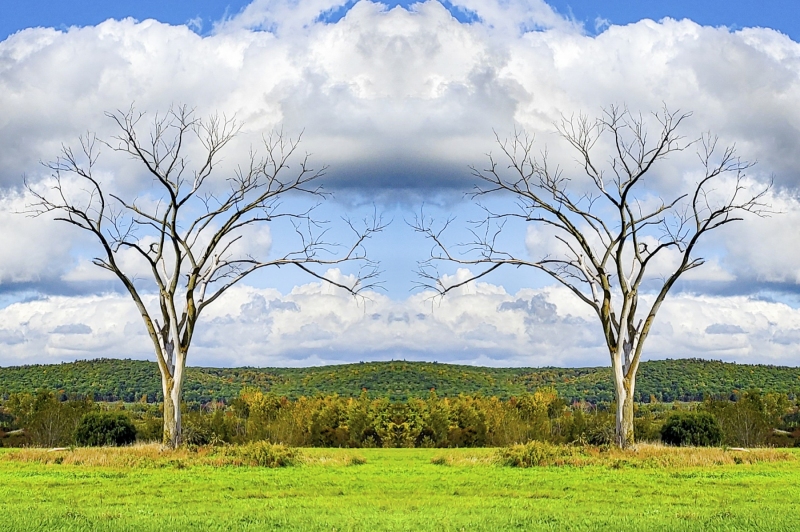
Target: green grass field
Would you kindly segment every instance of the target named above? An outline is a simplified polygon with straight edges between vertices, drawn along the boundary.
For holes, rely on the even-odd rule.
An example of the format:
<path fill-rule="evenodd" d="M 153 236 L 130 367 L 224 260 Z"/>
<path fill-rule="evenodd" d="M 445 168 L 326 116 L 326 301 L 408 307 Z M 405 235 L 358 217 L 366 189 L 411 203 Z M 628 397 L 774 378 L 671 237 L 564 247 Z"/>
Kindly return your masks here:
<path fill-rule="evenodd" d="M 175 459 L 147 467 L 108 467 L 15 461 L 8 459 L 9 450 L 0 450 L 0 529 L 12 531 L 103 530 L 159 531 L 178 530 L 366 530 L 450 531 L 465 530 L 731 530 L 800 530 L 800 452 L 793 451 L 794 460 L 762 463 L 663 468 L 620 464 L 520 469 L 495 465 L 490 459 L 495 450 L 377 449 L 339 450 L 307 449 L 308 464 L 279 468 L 196 465 Z M 365 458 L 365 464 L 350 465 L 352 457 Z M 433 464 L 432 459 L 445 456 L 444 464 Z"/>

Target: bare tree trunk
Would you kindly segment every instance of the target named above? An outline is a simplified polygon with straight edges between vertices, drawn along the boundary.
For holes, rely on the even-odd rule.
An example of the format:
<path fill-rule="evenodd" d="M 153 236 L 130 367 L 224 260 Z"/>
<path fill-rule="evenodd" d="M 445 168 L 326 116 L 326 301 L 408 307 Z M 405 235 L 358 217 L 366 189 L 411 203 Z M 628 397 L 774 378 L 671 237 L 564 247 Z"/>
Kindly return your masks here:
<path fill-rule="evenodd" d="M 181 422 L 180 401 L 176 402 L 174 398 L 176 389 L 172 378 L 162 376 L 162 385 L 164 389 L 163 414 L 164 423 L 163 428 L 163 446 L 171 448 L 175 448 L 180 445 L 182 432 Z"/>
<path fill-rule="evenodd" d="M 164 421 L 163 438 L 163 445 L 173 449 L 179 447 L 182 443 L 182 426 L 181 409 L 182 387 L 184 378 L 185 362 L 186 358 L 185 354 L 178 353 L 172 376 L 162 373 L 162 387 L 164 398 L 164 406 L 163 417 Z"/>
<path fill-rule="evenodd" d="M 627 448 L 634 444 L 634 403 L 635 377 L 629 378 L 619 378 L 615 375 L 616 409 L 616 419 L 615 442 L 619 448 Z M 621 371 L 619 375 L 621 377 Z"/>

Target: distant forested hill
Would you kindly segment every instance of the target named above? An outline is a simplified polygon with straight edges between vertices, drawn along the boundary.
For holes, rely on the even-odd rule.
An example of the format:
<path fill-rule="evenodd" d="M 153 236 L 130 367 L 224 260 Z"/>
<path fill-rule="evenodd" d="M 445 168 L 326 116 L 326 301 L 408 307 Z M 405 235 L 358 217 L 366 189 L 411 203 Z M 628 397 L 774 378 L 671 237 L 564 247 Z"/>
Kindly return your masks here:
<path fill-rule="evenodd" d="M 394 400 L 403 400 L 413 396 L 424 397 L 433 389 L 441 396 L 455 396 L 462 393 L 506 398 L 545 386 L 554 386 L 566 399 L 608 403 L 614 398 L 609 368 L 493 368 L 422 362 L 391 361 L 304 368 L 189 368 L 185 385 L 185 400 L 189 402 L 207 402 L 211 400 L 231 400 L 243 386 L 255 387 L 291 398 L 336 393 L 342 396 L 358 396 L 364 388 L 373 396 L 387 396 Z M 637 381 L 637 393 L 639 401 L 701 400 L 705 395 L 728 396 L 738 390 L 760 389 L 766 392 L 780 392 L 800 396 L 800 368 L 759 365 L 744 365 L 694 359 L 679 359 L 647 362 L 642 364 Z M 0 397 L 16 392 L 30 392 L 43 388 L 69 395 L 89 396 L 101 401 L 139 401 L 145 394 L 150 402 L 161 400 L 161 388 L 156 363 L 131 360 L 100 359 L 53 365 L 35 365 L 15 367 L 0 367 Z"/>

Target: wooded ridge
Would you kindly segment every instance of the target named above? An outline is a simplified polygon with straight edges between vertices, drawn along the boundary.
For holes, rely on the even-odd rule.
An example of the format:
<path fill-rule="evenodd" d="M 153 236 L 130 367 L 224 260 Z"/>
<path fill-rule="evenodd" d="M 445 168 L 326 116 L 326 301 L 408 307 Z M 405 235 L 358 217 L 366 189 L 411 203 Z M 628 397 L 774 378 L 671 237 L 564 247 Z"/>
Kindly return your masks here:
<path fill-rule="evenodd" d="M 410 397 L 426 397 L 433 388 L 440 397 L 477 394 L 506 398 L 535 390 L 543 386 L 553 386 L 563 398 L 571 401 L 608 402 L 614 400 L 609 367 L 581 368 L 495 368 L 427 362 L 387 361 L 301 368 L 188 368 L 184 399 L 188 402 L 230 401 L 237 396 L 242 387 L 253 387 L 291 398 L 333 393 L 355 397 L 366 389 L 372 397 L 385 396 L 392 400 L 403 401 Z M 638 380 L 636 401 L 696 401 L 708 396 L 726 397 L 739 391 L 754 389 L 800 396 L 800 368 L 768 365 L 747 365 L 695 359 L 644 361 Z M 16 392 L 32 392 L 42 388 L 55 391 L 62 395 L 91 397 L 96 401 L 140 401 L 145 395 L 150 402 L 161 401 L 161 386 L 155 362 L 124 359 L 98 359 L 53 365 L 34 365 L 0 368 L 0 398 Z"/>

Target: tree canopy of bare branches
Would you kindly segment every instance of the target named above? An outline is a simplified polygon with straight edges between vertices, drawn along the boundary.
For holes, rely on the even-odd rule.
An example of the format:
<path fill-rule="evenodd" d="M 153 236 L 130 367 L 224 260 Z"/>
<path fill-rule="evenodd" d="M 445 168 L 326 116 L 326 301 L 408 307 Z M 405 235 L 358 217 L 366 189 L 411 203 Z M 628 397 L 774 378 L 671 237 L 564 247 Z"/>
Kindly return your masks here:
<path fill-rule="evenodd" d="M 292 139 L 277 131 L 265 137 L 260 153 L 251 149 L 247 162 L 219 179 L 220 154 L 241 130 L 237 120 L 216 115 L 201 120 L 191 109 L 181 105 L 149 121 L 133 109 L 106 114 L 117 126 L 118 135 L 104 142 L 92 135 L 82 136 L 80 153 L 65 146 L 57 160 L 46 164 L 53 176 L 49 190 L 26 184 L 34 199 L 26 211 L 33 216 L 49 215 L 91 233 L 102 249 L 92 262 L 117 276 L 133 299 L 151 338 L 162 378 L 164 401 L 164 443 L 175 447 L 182 441 L 180 404 L 187 357 L 200 314 L 231 287 L 250 274 L 267 267 L 292 266 L 354 294 L 373 285 L 378 266 L 366 255 L 364 243 L 385 226 L 378 215 L 356 222 L 345 220 L 352 232 L 351 242 L 345 245 L 326 240 L 326 222 L 314 218 L 314 205 L 304 211 L 286 210 L 283 200 L 300 193 L 321 200 L 327 196 L 319 182 L 326 168 L 313 169 L 308 156 L 298 153 L 300 138 Z M 114 191 L 94 173 L 101 145 L 132 158 L 153 183 L 150 194 L 130 197 Z M 278 257 L 265 257 L 266 253 L 242 245 L 250 230 L 281 219 L 290 221 L 298 238 L 297 248 Z M 361 265 L 353 284 L 345 284 L 326 278 L 315 269 L 349 262 Z M 145 287 L 125 265 L 132 253 L 143 265 L 150 288 Z M 148 304 L 148 290 L 157 294 L 156 303 Z M 202 154 L 195 164 L 187 154 Z"/>
<path fill-rule="evenodd" d="M 519 130 L 509 139 L 496 138 L 501 156 L 489 155 L 486 168 L 470 167 L 479 184 L 470 195 L 483 209 L 485 216 L 471 227 L 472 241 L 450 246 L 444 233 L 453 220 L 438 224 L 423 212 L 410 224 L 433 243 L 430 257 L 419 264 L 420 285 L 443 294 L 482 277 L 504 265 L 529 267 L 542 271 L 567 288 L 597 314 L 610 355 L 617 402 L 616 444 L 623 447 L 633 443 L 633 404 L 637 371 L 648 334 L 667 294 L 683 274 L 705 263 L 697 253 L 699 243 L 711 232 L 748 214 L 763 216 L 770 214 L 764 199 L 772 184 L 751 186 L 745 172 L 753 166 L 737 157 L 735 147 L 719 148 L 717 138 L 710 135 L 687 141 L 678 131 L 689 115 L 664 109 L 649 116 L 635 115 L 625 108 L 609 107 L 595 120 L 583 115 L 564 119 L 555 125 L 559 135 L 576 152 L 579 174 L 570 178 L 562 169 L 551 165 L 547 151 L 536 153 L 534 139 Z M 668 198 L 654 197 L 648 186 L 654 167 L 670 155 L 689 149 L 696 149 L 701 171 L 696 182 Z M 557 248 L 536 259 L 527 259 L 503 250 L 499 243 L 504 224 L 514 219 L 548 230 Z M 443 262 L 479 268 L 479 272 L 455 284 L 444 285 L 436 265 Z M 502 193 L 514 200 L 514 206 L 498 212 L 482 204 L 481 197 Z M 653 136 L 648 134 L 654 124 L 658 132 Z M 673 182 L 682 182 L 683 175 L 676 175 Z"/>

